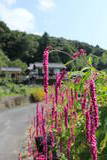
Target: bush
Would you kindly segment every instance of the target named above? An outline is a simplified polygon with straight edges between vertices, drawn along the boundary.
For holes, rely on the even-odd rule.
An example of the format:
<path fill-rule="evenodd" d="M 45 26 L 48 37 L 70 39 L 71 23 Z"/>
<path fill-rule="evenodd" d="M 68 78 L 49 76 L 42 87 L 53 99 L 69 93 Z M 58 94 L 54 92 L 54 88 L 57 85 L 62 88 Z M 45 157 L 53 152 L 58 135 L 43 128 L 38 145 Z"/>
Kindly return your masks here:
<path fill-rule="evenodd" d="M 42 87 L 36 87 L 38 88 L 31 89 L 31 98 L 33 102 L 39 102 L 44 100 L 45 99 L 45 95 L 44 90 Z"/>
<path fill-rule="evenodd" d="M 0 99 L 1 97 L 10 96 L 16 96 L 20 95 L 25 96 L 27 95 L 31 97 L 31 101 L 33 102 L 37 102 L 42 101 L 45 99 L 45 95 L 44 90 L 42 86 L 29 86 L 21 84 L 18 85 L 14 83 L 10 82 L 6 80 L 4 81 L 0 80 Z"/>

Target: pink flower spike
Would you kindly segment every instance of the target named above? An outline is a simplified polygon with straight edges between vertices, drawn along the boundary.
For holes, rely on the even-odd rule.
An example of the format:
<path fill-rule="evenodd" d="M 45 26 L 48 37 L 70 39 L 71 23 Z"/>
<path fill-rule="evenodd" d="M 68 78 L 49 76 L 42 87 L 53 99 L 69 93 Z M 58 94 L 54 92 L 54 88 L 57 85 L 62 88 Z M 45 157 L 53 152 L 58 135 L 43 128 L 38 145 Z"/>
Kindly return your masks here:
<path fill-rule="evenodd" d="M 83 49 L 79 49 L 79 51 L 75 52 L 73 56 L 72 55 L 72 59 L 74 59 L 74 60 L 81 56 L 82 56 L 86 55 L 86 51 Z"/>
<path fill-rule="evenodd" d="M 87 52 L 83 49 L 79 49 L 79 51 L 81 55 L 85 55 L 86 53 Z"/>
<path fill-rule="evenodd" d="M 71 139 L 69 137 L 67 144 L 67 156 L 68 160 L 71 160 L 70 152 L 71 150 Z"/>
<path fill-rule="evenodd" d="M 64 68 L 63 71 L 61 73 L 57 73 L 56 76 L 56 80 L 55 91 L 55 95 L 56 101 L 55 99 L 57 105 L 58 99 L 58 93 L 60 86 L 61 88 L 61 83 L 66 73 L 66 70 Z"/>
<path fill-rule="evenodd" d="M 82 102 L 82 108 L 83 114 L 86 108 L 87 102 L 87 94 L 85 90 L 82 100 L 81 104 Z"/>
<path fill-rule="evenodd" d="M 39 104 L 37 104 L 36 109 L 36 136 L 38 136 L 38 132 L 39 122 L 39 111 L 38 110 Z"/>
<path fill-rule="evenodd" d="M 55 112 L 55 128 L 57 128 L 58 124 L 58 114 L 56 110 Z"/>
<path fill-rule="evenodd" d="M 44 155 L 40 155 L 35 159 L 38 160 L 46 160 L 46 157 Z"/>
<path fill-rule="evenodd" d="M 53 155 L 51 151 L 49 154 L 49 160 L 53 160 Z"/>
<path fill-rule="evenodd" d="M 48 103 L 48 79 L 49 81 L 48 72 L 48 65 L 49 61 L 48 63 L 49 59 L 49 48 L 47 47 L 44 52 L 43 55 L 43 62 L 44 76 L 44 89 L 46 97 L 46 103 Z"/>
<path fill-rule="evenodd" d="M 91 137 L 91 152 L 92 160 L 98 160 L 98 154 L 97 151 L 98 153 L 97 148 L 97 143 L 95 134 L 92 134 Z"/>
<path fill-rule="evenodd" d="M 90 92 L 92 101 L 93 111 L 94 109 L 93 113 L 94 111 L 93 115 L 94 114 L 95 128 L 97 129 L 99 125 L 99 113 L 97 101 L 96 93 L 95 84 L 94 80 L 90 80 Z"/>
<path fill-rule="evenodd" d="M 56 75 L 56 79 L 55 92 L 55 100 L 57 105 L 58 99 L 58 95 L 59 87 L 60 83 L 59 85 L 60 81 L 59 82 L 60 78 L 60 73 L 57 73 Z"/>
<path fill-rule="evenodd" d="M 65 120 L 65 127 L 68 128 L 68 108 L 66 107 L 64 107 Z"/>
<path fill-rule="evenodd" d="M 19 154 L 19 156 L 18 160 L 22 160 L 22 156 L 20 152 Z"/>
<path fill-rule="evenodd" d="M 90 134 L 91 130 L 91 125 L 90 112 L 88 110 L 86 113 L 86 134 L 87 142 L 90 143 L 90 136 L 91 132 Z"/>
<path fill-rule="evenodd" d="M 91 152 L 92 160 L 98 160 L 98 154 L 97 147 L 97 143 L 95 134 L 96 128 L 95 115 L 95 111 L 93 105 L 91 105 L 90 108 L 90 118 L 91 122 L 90 133 L 90 148 Z"/>
<path fill-rule="evenodd" d="M 53 148 L 54 146 L 54 136 L 52 130 L 50 133 L 51 140 L 51 144 Z"/>

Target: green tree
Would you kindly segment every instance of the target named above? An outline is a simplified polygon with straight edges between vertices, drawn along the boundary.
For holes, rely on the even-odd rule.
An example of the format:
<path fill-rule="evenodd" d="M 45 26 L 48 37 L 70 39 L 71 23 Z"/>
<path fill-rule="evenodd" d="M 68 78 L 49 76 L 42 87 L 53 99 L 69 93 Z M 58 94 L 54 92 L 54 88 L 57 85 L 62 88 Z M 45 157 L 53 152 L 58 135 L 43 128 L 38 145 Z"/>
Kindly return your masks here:
<path fill-rule="evenodd" d="M 7 65 L 11 62 L 10 61 L 6 55 L 4 54 L 2 50 L 0 50 L 0 67 L 9 66 Z"/>
<path fill-rule="evenodd" d="M 26 33 L 16 31 L 12 31 L 10 35 L 9 34 L 9 39 L 7 40 L 7 44 L 5 48 L 7 54 L 10 59 L 14 60 L 18 58 L 22 59 L 25 55 L 25 53 L 29 50 L 30 46 L 30 42 L 26 34 Z"/>
<path fill-rule="evenodd" d="M 29 42 L 29 47 L 27 51 L 26 51 L 21 59 L 28 64 L 31 63 L 35 62 L 36 60 L 36 56 L 38 56 L 38 52 L 39 42 L 40 36 L 37 36 L 30 34 L 26 36 L 28 37 L 27 38 Z"/>
<path fill-rule="evenodd" d="M 97 46 L 93 48 L 92 54 L 98 56 L 102 56 L 102 55 L 104 51 L 104 50 L 97 45 L 95 45 Z"/>
<path fill-rule="evenodd" d="M 47 32 L 45 32 L 42 37 L 41 37 L 39 41 L 38 54 L 36 56 L 36 61 L 42 61 L 43 57 L 42 56 L 45 49 L 49 44 L 49 36 Z"/>
<path fill-rule="evenodd" d="M 102 63 L 107 66 L 107 51 L 106 51 L 102 54 L 101 61 Z"/>
<path fill-rule="evenodd" d="M 27 68 L 27 64 L 22 62 L 20 59 L 17 59 L 13 61 L 12 60 L 9 66 L 14 67 L 20 67 L 24 72 Z"/>
<path fill-rule="evenodd" d="M 50 45 L 53 49 L 57 49 L 68 53 L 72 56 L 72 54 L 76 51 L 81 48 L 85 49 L 87 53 L 87 55 L 90 55 L 90 53 L 93 57 L 93 66 L 100 70 L 105 69 L 107 68 L 107 62 L 106 64 L 107 55 L 107 51 L 106 51 L 99 46 L 97 44 L 95 47 L 86 43 L 77 41 L 69 40 L 68 40 L 64 38 L 50 37 L 46 32 L 41 36 L 36 35 L 32 34 L 28 34 L 24 32 L 16 31 L 11 31 L 6 24 L 2 21 L 0 21 L 0 48 L 11 61 L 15 61 L 15 60 L 19 59 L 25 63 L 29 64 L 30 63 L 38 62 L 42 62 L 43 58 L 43 52 L 46 47 Z M 60 62 L 65 63 L 72 59 L 70 57 L 56 51 L 56 52 L 50 54 L 49 61 L 52 62 Z M 75 61 L 75 62 L 69 65 L 69 68 L 76 66 L 78 69 L 82 67 L 83 65 L 83 63 L 80 59 L 80 63 L 79 61 Z M 3 63 L 5 62 L 1 62 L 1 64 Z"/>
<path fill-rule="evenodd" d="M 2 32 L 3 33 L 10 32 L 10 30 L 6 24 L 2 21 L 0 21 L 0 36 Z"/>

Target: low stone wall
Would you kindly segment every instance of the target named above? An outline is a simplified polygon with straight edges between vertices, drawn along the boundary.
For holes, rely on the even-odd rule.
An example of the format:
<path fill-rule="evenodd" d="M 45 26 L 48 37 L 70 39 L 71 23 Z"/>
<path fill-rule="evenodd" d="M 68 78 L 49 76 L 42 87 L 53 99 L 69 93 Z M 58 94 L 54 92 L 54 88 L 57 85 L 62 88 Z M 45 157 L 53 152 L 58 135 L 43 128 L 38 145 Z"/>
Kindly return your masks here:
<path fill-rule="evenodd" d="M 0 109 L 9 108 L 13 108 L 18 106 L 22 106 L 26 104 L 31 103 L 31 100 L 29 96 L 14 96 L 10 97 L 11 96 L 0 99 Z"/>

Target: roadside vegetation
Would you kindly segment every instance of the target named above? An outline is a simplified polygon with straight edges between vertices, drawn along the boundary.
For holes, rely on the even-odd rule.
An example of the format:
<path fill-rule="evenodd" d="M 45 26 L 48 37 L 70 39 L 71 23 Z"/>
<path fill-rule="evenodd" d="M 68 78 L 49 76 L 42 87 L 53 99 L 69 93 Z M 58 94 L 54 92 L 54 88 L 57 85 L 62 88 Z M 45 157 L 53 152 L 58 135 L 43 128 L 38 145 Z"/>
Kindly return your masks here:
<path fill-rule="evenodd" d="M 10 80 L 4 79 L 3 81 L 1 78 L 0 83 L 0 99 L 11 96 L 15 97 L 13 96 L 29 96 L 31 98 L 32 102 L 43 101 L 45 96 L 43 95 L 45 95 L 44 92 L 43 86 L 36 85 L 32 85 L 16 84 L 14 83 Z"/>

